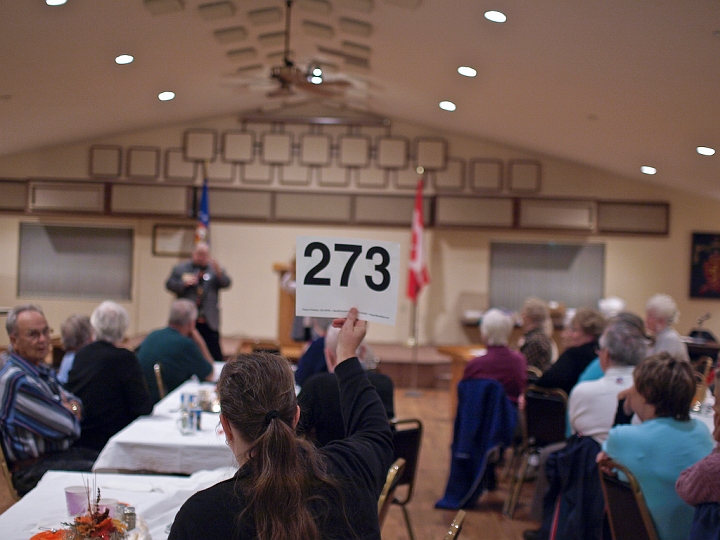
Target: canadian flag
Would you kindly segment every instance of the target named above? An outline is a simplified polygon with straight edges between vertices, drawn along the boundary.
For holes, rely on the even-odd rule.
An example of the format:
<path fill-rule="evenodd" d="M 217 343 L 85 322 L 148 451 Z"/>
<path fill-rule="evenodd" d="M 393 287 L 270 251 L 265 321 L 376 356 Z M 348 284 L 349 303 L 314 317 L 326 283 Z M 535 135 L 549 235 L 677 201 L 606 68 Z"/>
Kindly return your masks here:
<path fill-rule="evenodd" d="M 423 237 L 424 231 L 423 208 L 423 201 L 422 197 L 423 189 L 423 181 L 421 177 L 417 184 L 415 207 L 413 212 L 412 227 L 412 238 L 409 268 L 407 295 L 412 302 L 416 302 L 417 296 L 423 287 L 430 282 L 429 276 L 425 262 Z"/>

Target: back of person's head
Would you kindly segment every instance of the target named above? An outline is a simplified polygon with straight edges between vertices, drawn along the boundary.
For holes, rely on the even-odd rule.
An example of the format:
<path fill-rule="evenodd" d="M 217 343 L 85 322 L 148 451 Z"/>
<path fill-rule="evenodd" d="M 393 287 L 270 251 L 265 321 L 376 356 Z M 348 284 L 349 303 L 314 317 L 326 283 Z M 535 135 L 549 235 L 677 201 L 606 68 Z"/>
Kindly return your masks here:
<path fill-rule="evenodd" d="M 168 321 L 168 325 L 180 327 L 184 326 L 197 319 L 198 313 L 197 307 L 195 303 L 187 299 L 178 299 L 172 302 Z"/>
<path fill-rule="evenodd" d="M 38 306 L 34 304 L 22 304 L 11 308 L 7 315 L 6 322 L 6 330 L 9 337 L 17 332 L 17 321 L 18 317 L 22 312 L 29 311 L 36 312 L 44 316 L 42 309 Z"/>
<path fill-rule="evenodd" d="M 530 297 L 525 300 L 521 311 L 522 317 L 528 320 L 536 327 L 541 327 L 549 317 L 550 315 L 548 306 L 546 302 L 538 298 Z"/>
<path fill-rule="evenodd" d="M 672 297 L 666 294 L 656 294 L 649 299 L 646 304 L 646 311 L 661 320 L 665 322 L 666 325 L 671 325 L 677 322 L 679 318 L 679 312 L 676 304 Z"/>
<path fill-rule="evenodd" d="M 507 345 L 514 326 L 512 318 L 498 309 L 493 308 L 489 310 L 483 315 L 480 327 L 481 334 L 487 345 Z"/>
<path fill-rule="evenodd" d="M 598 301 L 598 309 L 603 316 L 608 320 L 613 317 L 624 311 L 626 306 L 625 301 L 618 297 L 614 296 L 609 296 L 611 297 L 604 298 Z"/>
<path fill-rule="evenodd" d="M 612 319 L 601 336 L 599 342 L 599 347 L 607 350 L 613 364 L 634 366 L 638 365 L 647 355 L 648 344 L 641 319 L 632 313 L 622 313 Z"/>
<path fill-rule="evenodd" d="M 597 310 L 586 308 L 579 308 L 572 320 L 571 324 L 576 326 L 582 333 L 588 336 L 592 336 L 596 340 L 601 336 L 606 326 L 606 321 L 602 314 Z"/>
<path fill-rule="evenodd" d="M 125 308 L 113 301 L 105 301 L 96 307 L 91 316 L 90 320 L 97 340 L 107 341 L 114 344 L 118 343 L 122 340 L 129 325 L 129 317 Z"/>
<path fill-rule="evenodd" d="M 69 316 L 61 325 L 61 336 L 64 349 L 68 351 L 75 351 L 91 341 L 93 336 L 93 330 L 89 318 L 85 315 L 76 315 Z"/>
<path fill-rule="evenodd" d="M 689 412 L 695 395 L 696 387 L 695 373 L 689 362 L 675 359 L 665 351 L 645 359 L 634 371 L 635 386 L 647 403 L 655 406 L 655 417 L 670 417 L 682 421 L 690 419 Z"/>
<path fill-rule="evenodd" d="M 327 475 L 323 461 L 311 443 L 296 436 L 295 429 L 297 405 L 292 368 L 284 357 L 268 353 L 241 354 L 226 363 L 217 384 L 222 414 L 240 434 L 244 442 L 250 445 L 247 464 L 251 472 L 251 479 L 244 491 L 249 503 L 243 513 L 253 516 L 259 540 L 278 540 L 283 539 L 306 540 L 315 539 L 319 536 L 316 524 L 308 508 L 307 493 L 310 486 L 322 482 L 332 487 L 334 483 Z"/>

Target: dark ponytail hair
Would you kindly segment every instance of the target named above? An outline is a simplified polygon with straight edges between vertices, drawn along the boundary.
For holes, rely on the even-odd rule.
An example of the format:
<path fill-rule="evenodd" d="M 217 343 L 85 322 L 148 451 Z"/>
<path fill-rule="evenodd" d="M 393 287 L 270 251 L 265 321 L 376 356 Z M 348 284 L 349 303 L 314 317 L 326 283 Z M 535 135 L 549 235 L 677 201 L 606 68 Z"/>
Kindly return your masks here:
<path fill-rule="evenodd" d="M 337 489 L 335 482 L 328 476 L 324 462 L 312 443 L 297 436 L 293 427 L 297 409 L 293 375 L 289 362 L 281 356 L 267 353 L 253 353 L 238 356 L 227 362 L 218 381 L 217 387 L 222 413 L 250 446 L 247 465 L 250 469 L 250 480 L 240 486 L 248 504 L 237 519 L 246 517 L 254 520 L 257 536 L 261 540 L 315 540 L 319 538 L 319 530 L 308 505 L 318 487 L 323 484 L 332 489 Z"/>

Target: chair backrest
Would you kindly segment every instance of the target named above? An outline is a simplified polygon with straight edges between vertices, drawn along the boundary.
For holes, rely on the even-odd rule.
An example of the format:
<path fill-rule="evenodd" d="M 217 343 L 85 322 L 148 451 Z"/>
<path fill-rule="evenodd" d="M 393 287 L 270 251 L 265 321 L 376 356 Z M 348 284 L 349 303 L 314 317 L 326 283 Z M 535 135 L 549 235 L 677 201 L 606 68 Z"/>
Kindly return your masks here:
<path fill-rule="evenodd" d="M 566 425 L 567 395 L 563 390 L 556 388 L 545 388 L 531 385 L 526 389 L 524 415 L 527 440 L 529 445 L 541 447 L 566 439 Z"/>
<path fill-rule="evenodd" d="M 4 513 L 9 508 L 20 499 L 14 487 L 12 481 L 12 477 L 10 472 L 4 455 L 4 451 L 1 444 L 0 447 L 0 466 L 3 478 L 0 482 L 0 514 Z"/>
<path fill-rule="evenodd" d="M 386 480 L 378 501 L 378 508 L 379 524 L 381 529 L 393 500 L 398 478 L 402 475 L 403 470 L 405 466 L 405 460 L 399 457 L 391 466 L 387 474 Z"/>
<path fill-rule="evenodd" d="M 395 459 L 402 458 L 405 460 L 405 467 L 397 482 L 397 486 L 408 486 L 407 492 L 403 500 L 396 497 L 393 502 L 403 505 L 408 503 L 412 497 L 417 469 L 422 438 L 423 426 L 421 421 L 416 419 L 393 420 L 390 424 L 394 427 L 393 438 Z"/>
<path fill-rule="evenodd" d="M 640 540 L 658 540 L 656 529 L 637 480 L 627 468 L 608 458 L 599 463 L 599 471 L 605 504 L 613 540 L 623 540 L 627 539 Z M 620 471 L 627 477 L 628 481 L 623 481 L 610 471 Z"/>
<path fill-rule="evenodd" d="M 444 538 L 444 540 L 450 540 L 457 539 L 462 529 L 462 526 L 466 515 L 466 511 L 460 509 L 455 516 L 449 528 L 447 533 Z"/>
<path fill-rule="evenodd" d="M 155 376 L 158 392 L 159 398 L 162 399 L 166 396 L 166 389 L 162 377 L 162 369 L 160 364 L 157 363 L 153 365 L 153 369 Z"/>
<path fill-rule="evenodd" d="M 526 369 L 526 373 L 527 379 L 528 384 L 533 384 L 539 380 L 542 376 L 542 371 L 538 368 L 536 366 L 532 366 L 528 365 Z"/>

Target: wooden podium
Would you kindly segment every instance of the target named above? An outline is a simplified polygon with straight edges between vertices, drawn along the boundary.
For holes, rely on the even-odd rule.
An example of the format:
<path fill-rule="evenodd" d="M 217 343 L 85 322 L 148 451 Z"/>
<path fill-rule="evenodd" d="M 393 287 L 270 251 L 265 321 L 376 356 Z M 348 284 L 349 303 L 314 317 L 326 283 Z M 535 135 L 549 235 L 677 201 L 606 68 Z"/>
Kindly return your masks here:
<path fill-rule="evenodd" d="M 283 275 L 292 270 L 288 263 L 275 263 L 272 270 L 278 274 L 279 301 L 278 312 L 278 342 L 281 347 L 297 346 L 298 342 L 294 341 L 291 336 L 295 312 L 295 295 L 289 292 L 282 287 L 282 281 Z"/>

